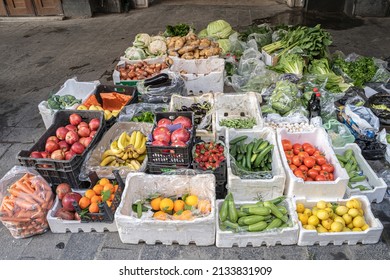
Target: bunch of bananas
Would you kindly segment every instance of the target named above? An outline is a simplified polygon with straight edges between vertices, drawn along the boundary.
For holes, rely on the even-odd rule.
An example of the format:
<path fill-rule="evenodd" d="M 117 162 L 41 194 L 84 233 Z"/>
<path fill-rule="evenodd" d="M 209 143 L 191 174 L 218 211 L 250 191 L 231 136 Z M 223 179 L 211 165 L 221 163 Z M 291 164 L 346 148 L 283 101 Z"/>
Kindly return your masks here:
<path fill-rule="evenodd" d="M 109 149 L 104 152 L 102 156 L 102 160 L 99 166 L 113 166 L 117 167 L 122 166 L 127 166 L 132 170 L 136 171 L 140 169 L 142 163 L 146 156 L 146 145 L 147 137 L 139 131 L 133 131 L 130 137 L 126 132 L 122 133 L 119 138 L 112 142 Z"/>

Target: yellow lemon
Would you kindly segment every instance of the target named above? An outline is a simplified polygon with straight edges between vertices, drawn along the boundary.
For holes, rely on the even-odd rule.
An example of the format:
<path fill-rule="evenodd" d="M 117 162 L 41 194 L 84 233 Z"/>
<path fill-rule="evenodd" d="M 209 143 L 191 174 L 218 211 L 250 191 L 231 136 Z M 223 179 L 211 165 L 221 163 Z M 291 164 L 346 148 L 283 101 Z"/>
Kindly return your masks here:
<path fill-rule="evenodd" d="M 321 225 L 322 223 L 322 226 L 328 230 L 331 229 L 331 224 L 332 226 L 333 220 L 331 219 L 325 219 L 327 220 L 322 220 Z"/>
<path fill-rule="evenodd" d="M 347 227 L 350 229 L 353 229 L 354 227 L 352 222 L 348 224 L 347 223 Z"/>
<path fill-rule="evenodd" d="M 303 213 L 307 215 L 308 217 L 312 216 L 312 211 L 308 208 L 306 208 Z"/>
<path fill-rule="evenodd" d="M 342 215 L 347 214 L 349 209 L 345 206 L 341 205 L 342 206 L 337 206 L 336 210 L 335 208 L 335 213 L 340 216 L 344 216 Z"/>
<path fill-rule="evenodd" d="M 315 206 L 316 207 L 311 208 L 313 209 L 311 210 L 313 215 L 316 215 L 319 209 Z"/>
<path fill-rule="evenodd" d="M 317 216 L 312 215 L 312 216 L 309 217 L 307 222 L 308 224 L 309 225 L 315 226 L 314 227 L 318 225 L 320 221 L 319 220 Z"/>
<path fill-rule="evenodd" d="M 335 232 L 340 232 L 342 231 L 344 227 L 343 224 L 342 224 L 339 222 L 333 222 L 331 225 L 331 230 Z"/>
<path fill-rule="evenodd" d="M 302 203 L 297 203 L 296 208 L 296 212 L 299 213 L 304 213 L 305 207 Z"/>
<path fill-rule="evenodd" d="M 368 226 L 370 225 L 366 224 L 360 228 L 364 231 L 368 229 L 370 227 Z"/>
<path fill-rule="evenodd" d="M 190 195 L 186 198 L 185 202 L 187 205 L 196 207 L 198 203 L 198 197 L 195 195 Z"/>
<path fill-rule="evenodd" d="M 344 228 L 346 224 L 346 223 L 344 219 L 338 216 L 336 217 L 334 217 L 334 222 L 338 222 L 342 224 Z"/>
<path fill-rule="evenodd" d="M 360 232 L 363 230 L 360 228 L 353 228 L 352 231 L 356 232 Z"/>
<path fill-rule="evenodd" d="M 316 229 L 318 233 L 323 233 L 328 232 L 328 230 L 322 226 L 318 226 Z"/>
<path fill-rule="evenodd" d="M 363 227 L 366 223 L 363 217 L 362 216 L 358 216 L 354 218 L 352 222 L 355 228 L 359 228 Z"/>
<path fill-rule="evenodd" d="M 321 220 L 326 220 L 330 218 L 328 217 L 330 217 L 328 212 L 325 210 L 318 210 L 318 213 L 317 211 L 316 216 Z"/>
<path fill-rule="evenodd" d="M 303 228 L 307 230 L 316 230 L 316 227 L 312 225 L 304 225 Z"/>
<path fill-rule="evenodd" d="M 304 214 L 300 213 L 298 213 L 298 217 L 302 224 L 303 225 L 307 225 L 308 221 L 308 216 Z"/>
<path fill-rule="evenodd" d="M 327 206 L 327 202 L 326 202 L 322 200 L 320 201 L 318 201 L 316 205 L 318 209 L 325 209 Z"/>
<path fill-rule="evenodd" d="M 348 214 L 353 218 L 357 217 L 359 214 L 360 214 L 358 209 L 352 208 L 350 210 L 349 208 Z"/>
<path fill-rule="evenodd" d="M 345 223 L 346 224 L 347 224 L 351 223 L 353 218 L 349 214 L 345 214 L 341 217 L 344 219 Z"/>

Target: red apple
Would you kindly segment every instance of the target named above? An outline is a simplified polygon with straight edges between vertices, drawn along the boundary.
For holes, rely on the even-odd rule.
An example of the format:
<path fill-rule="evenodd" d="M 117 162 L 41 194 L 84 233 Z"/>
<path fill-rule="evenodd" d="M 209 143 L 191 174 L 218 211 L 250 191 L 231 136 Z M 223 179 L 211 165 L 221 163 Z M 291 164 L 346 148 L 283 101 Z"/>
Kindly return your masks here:
<path fill-rule="evenodd" d="M 171 134 L 168 128 L 164 127 L 158 127 L 154 129 L 153 134 L 153 140 L 156 140 L 164 142 L 170 142 Z"/>
<path fill-rule="evenodd" d="M 66 152 L 65 153 L 65 160 L 69 160 L 75 156 L 77 154 L 71 150 L 70 150 Z"/>
<path fill-rule="evenodd" d="M 64 152 L 69 150 L 70 148 L 69 144 L 65 141 L 63 140 L 64 141 L 60 141 L 58 144 L 61 150 L 65 151 Z"/>
<path fill-rule="evenodd" d="M 89 128 L 89 125 L 85 122 L 81 122 L 77 127 L 78 131 L 81 127 L 84 127 L 82 126 Z"/>
<path fill-rule="evenodd" d="M 69 118 L 70 124 L 75 126 L 79 125 L 82 120 L 81 116 L 75 113 L 73 114 L 71 114 Z"/>
<path fill-rule="evenodd" d="M 157 127 L 167 127 L 168 125 L 172 125 L 172 121 L 166 118 L 162 118 L 164 119 L 160 119 L 157 124 Z"/>
<path fill-rule="evenodd" d="M 41 152 L 42 158 L 50 158 L 50 153 L 49 153 L 45 151 L 46 152 Z"/>
<path fill-rule="evenodd" d="M 78 132 L 77 131 L 77 127 L 73 125 L 69 124 L 70 125 L 67 125 L 64 127 L 70 131 Z"/>
<path fill-rule="evenodd" d="M 152 142 L 152 146 L 169 146 L 169 143 L 167 142 L 156 140 Z"/>
<path fill-rule="evenodd" d="M 89 127 L 91 131 L 95 130 L 99 130 L 98 129 L 100 126 L 100 120 L 96 118 L 92 119 L 89 123 Z"/>
<path fill-rule="evenodd" d="M 63 160 L 65 159 L 65 155 L 63 150 L 59 149 L 57 150 L 56 150 L 52 153 L 50 157 L 52 158 L 50 159 L 59 160 Z"/>
<path fill-rule="evenodd" d="M 94 138 L 95 134 L 96 136 L 97 131 L 91 131 L 90 135 L 88 135 L 92 138 Z"/>
<path fill-rule="evenodd" d="M 55 142 L 58 143 L 59 143 L 60 140 L 55 136 L 51 136 L 47 138 L 46 142 L 50 140 Z"/>
<path fill-rule="evenodd" d="M 188 145 L 184 144 L 186 143 L 179 140 L 177 140 L 175 141 L 171 144 L 171 146 L 176 147 L 185 147 Z"/>
<path fill-rule="evenodd" d="M 82 154 L 84 152 L 85 148 L 80 142 L 75 142 L 71 147 L 71 151 L 72 151 L 77 154 Z"/>
<path fill-rule="evenodd" d="M 90 134 L 90 129 L 88 127 L 82 126 L 78 131 L 78 135 L 81 137 L 88 137 Z"/>
<path fill-rule="evenodd" d="M 35 158 L 42 158 L 42 154 L 38 151 L 33 151 L 32 153 L 31 151 L 30 157 Z"/>
<path fill-rule="evenodd" d="M 45 146 L 45 151 L 50 153 L 54 152 L 54 151 L 59 149 L 59 144 L 54 141 L 51 140 L 47 141 L 47 142 Z"/>
<path fill-rule="evenodd" d="M 60 140 L 64 140 L 66 136 L 66 135 L 69 130 L 64 127 L 59 127 L 58 129 L 57 127 L 56 134 L 57 138 Z"/>
<path fill-rule="evenodd" d="M 79 137 L 77 133 L 73 131 L 68 131 L 68 133 L 66 135 L 65 141 L 70 145 L 72 145 L 79 140 Z"/>
<path fill-rule="evenodd" d="M 185 144 L 190 138 L 190 134 L 187 129 L 183 128 L 181 128 L 174 131 L 171 136 L 171 142 L 180 141 L 184 142 Z"/>
<path fill-rule="evenodd" d="M 176 124 L 181 124 L 182 126 L 182 128 L 190 129 L 192 126 L 192 121 L 188 118 L 184 116 L 179 116 L 171 123 Z"/>

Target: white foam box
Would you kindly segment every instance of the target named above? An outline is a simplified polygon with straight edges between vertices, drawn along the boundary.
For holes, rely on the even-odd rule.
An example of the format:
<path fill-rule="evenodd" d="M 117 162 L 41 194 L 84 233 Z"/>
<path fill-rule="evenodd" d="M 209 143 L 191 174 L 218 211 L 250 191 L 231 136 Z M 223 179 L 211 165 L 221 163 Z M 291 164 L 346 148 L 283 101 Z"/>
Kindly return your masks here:
<path fill-rule="evenodd" d="M 251 129 L 238 129 L 241 131 L 247 131 L 249 132 L 255 129 L 260 129 L 264 127 L 264 122 L 261 113 L 260 105 L 261 101 L 256 93 L 252 92 L 248 92 L 246 93 L 217 93 L 214 95 L 216 107 L 216 125 L 217 133 L 218 133 L 227 128 L 220 125 L 220 121 L 227 118 L 234 118 L 247 117 L 256 119 L 256 125 Z"/>
<path fill-rule="evenodd" d="M 212 57 L 207 59 L 192 59 L 188 60 L 175 57 L 169 57 L 174 61 L 167 73 L 173 72 L 180 73 L 182 78 L 184 79 L 185 84 L 188 93 L 196 95 L 210 92 L 214 93 L 219 92 L 223 92 L 224 86 L 224 74 L 225 60 L 221 58 Z"/>
<path fill-rule="evenodd" d="M 230 129 L 226 131 L 226 142 L 227 150 L 230 150 L 229 142 L 235 138 L 241 136 L 246 135 L 249 137 L 242 143 L 250 143 L 253 139 L 257 139 L 261 138 L 274 145 L 272 153 L 272 171 L 273 179 L 243 179 L 233 173 L 230 160 L 227 161 L 227 183 L 228 181 L 227 188 L 234 196 L 238 201 L 250 201 L 255 199 L 260 196 L 264 200 L 269 200 L 283 195 L 286 179 L 286 175 L 282 165 L 277 143 L 275 132 L 270 128 L 264 128 L 257 131 L 246 132 Z"/>
<path fill-rule="evenodd" d="M 303 228 L 300 220 L 298 223 L 300 228 L 299 232 L 298 243 L 299 246 L 310 246 L 318 244 L 321 246 L 325 246 L 329 244 L 340 245 L 347 243 L 349 245 L 355 245 L 359 243 L 364 244 L 374 244 L 378 242 L 383 230 L 383 226 L 379 219 L 375 218 L 371 210 L 370 203 L 366 196 L 353 196 L 348 199 L 326 200 L 328 202 L 333 203 L 337 203 L 344 206 L 349 199 L 357 199 L 361 202 L 365 220 L 369 227 L 367 230 L 360 232 L 331 232 L 319 233 L 315 230 L 307 230 Z M 313 208 L 319 200 L 310 200 L 302 198 L 297 198 L 294 201 L 295 212 L 297 203 L 302 203 L 307 208 Z"/>
<path fill-rule="evenodd" d="M 340 199 L 344 197 L 349 179 L 347 172 L 340 164 L 332 148 L 326 131 L 322 128 L 316 128 L 310 132 L 291 133 L 284 129 L 277 129 L 277 137 L 278 147 L 283 165 L 286 172 L 286 186 L 284 194 L 290 197 L 304 197 L 308 199 L 316 199 L 316 198 L 325 200 L 334 199 Z M 284 139 L 290 140 L 292 144 L 298 143 L 300 144 L 309 143 L 324 153 L 328 162 L 334 165 L 334 181 L 314 181 L 304 182 L 302 179 L 295 176 L 289 166 L 283 150 L 282 140 Z"/>
<path fill-rule="evenodd" d="M 212 107 L 210 114 L 212 125 L 212 132 L 205 129 L 196 129 L 196 136 L 200 138 L 205 141 L 216 141 L 216 126 L 214 106 L 215 106 L 214 97 L 213 93 L 207 93 L 197 96 L 183 96 L 175 94 L 171 96 L 169 111 L 173 112 L 179 110 L 183 105 L 188 107 L 195 103 L 202 103 L 206 101 L 210 103 Z"/>
<path fill-rule="evenodd" d="M 268 54 L 266 51 L 262 50 L 262 59 L 265 64 L 269 66 L 275 66 L 277 64 L 278 60 L 278 58 L 275 53 L 271 54 Z"/>
<path fill-rule="evenodd" d="M 121 202 L 115 213 L 115 218 L 117 225 L 120 238 L 123 243 L 136 244 L 143 242 L 150 244 L 162 243 L 166 245 L 177 243 L 184 246 L 194 242 L 197 246 L 204 246 L 213 245 L 215 241 L 215 176 L 211 174 L 205 174 L 192 176 L 186 175 L 152 175 L 140 173 L 135 173 L 127 175 L 125 189 L 123 193 Z M 186 193 L 190 193 L 211 201 L 211 210 L 210 214 L 204 217 L 199 217 L 189 221 L 165 220 L 167 221 L 156 220 L 144 215 L 139 219 L 133 214 L 131 205 L 138 200 L 143 199 L 154 193 L 159 193 L 167 197 L 172 196 L 180 196 Z"/>
<path fill-rule="evenodd" d="M 353 188 L 347 187 L 346 192 L 346 198 L 355 195 L 363 195 L 367 197 L 371 204 L 374 200 L 377 203 L 381 203 L 385 195 L 387 189 L 387 185 L 383 179 L 378 177 L 375 172 L 367 162 L 362 155 L 360 147 L 354 143 L 350 143 L 342 147 L 334 148 L 335 153 L 342 156 L 347 149 L 352 149 L 356 160 L 360 169 L 367 178 L 367 180 L 360 182 L 352 184 L 352 187 L 359 185 L 363 185 L 372 188 L 371 190 L 362 191 L 357 188 Z"/>
<path fill-rule="evenodd" d="M 99 81 L 89 82 L 79 82 L 74 78 L 72 79 L 68 79 L 61 88 L 55 95 L 61 96 L 68 95 L 73 95 L 77 99 L 82 99 L 80 104 L 76 104 L 65 109 L 73 110 L 77 108 L 81 104 L 89 98 L 89 96 L 96 92 L 97 87 L 100 83 Z M 39 111 L 42 117 L 44 124 L 47 130 L 52 124 L 54 118 L 54 114 L 58 111 L 49 108 L 47 101 L 42 101 L 38 106 Z"/>
<path fill-rule="evenodd" d="M 281 228 L 258 232 L 245 232 L 235 233 L 232 231 L 221 231 L 219 224 L 219 216 L 216 214 L 216 246 L 222 248 L 230 248 L 235 246 L 240 247 L 248 247 L 246 246 L 259 247 L 263 245 L 268 247 L 278 245 L 292 245 L 297 244 L 299 231 L 298 218 L 291 199 L 288 198 L 280 204 L 286 207 L 288 211 L 292 223 L 292 227 Z M 217 200 L 217 214 L 219 210 L 224 200 Z M 236 206 L 255 202 L 251 201 L 249 202 L 236 202 Z"/>
<path fill-rule="evenodd" d="M 65 233 L 70 232 L 74 233 L 83 232 L 105 232 L 103 231 L 116 232 L 117 228 L 115 221 L 111 223 L 101 222 L 83 222 L 75 220 L 63 220 L 56 217 L 55 216 L 56 211 L 62 207 L 57 195 L 54 205 L 47 215 L 47 220 L 50 228 L 53 233 Z M 84 196 L 85 191 L 72 190 L 74 192 L 79 193 Z"/>

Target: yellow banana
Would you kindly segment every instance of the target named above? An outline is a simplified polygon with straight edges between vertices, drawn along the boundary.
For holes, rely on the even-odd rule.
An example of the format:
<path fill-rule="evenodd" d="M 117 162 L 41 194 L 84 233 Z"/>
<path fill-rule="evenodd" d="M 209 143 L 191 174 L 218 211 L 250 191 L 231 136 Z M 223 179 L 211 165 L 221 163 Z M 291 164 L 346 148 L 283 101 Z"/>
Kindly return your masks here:
<path fill-rule="evenodd" d="M 134 146 L 136 138 L 137 132 L 135 131 L 133 131 L 130 137 L 129 145 L 133 145 Z"/>
<path fill-rule="evenodd" d="M 139 157 L 140 156 L 137 152 L 133 152 L 133 158 L 135 159 Z"/>
<path fill-rule="evenodd" d="M 142 138 L 141 147 L 137 149 L 136 148 L 136 152 L 140 155 L 144 154 L 146 151 L 146 137 L 144 137 Z"/>
<path fill-rule="evenodd" d="M 124 150 L 127 145 L 127 137 L 126 139 L 127 134 L 128 133 L 124 132 L 119 136 L 117 143 L 118 143 L 119 150 L 120 149 Z"/>
<path fill-rule="evenodd" d="M 139 170 L 141 166 L 139 162 L 135 160 L 132 160 L 131 163 L 135 168 L 137 170 Z"/>
<path fill-rule="evenodd" d="M 119 149 L 118 145 L 118 141 L 116 140 L 112 142 L 110 146 L 110 148 L 113 152 L 113 153 L 117 155 L 121 153 L 124 150 Z"/>
<path fill-rule="evenodd" d="M 134 143 L 134 148 L 137 149 L 141 148 L 141 146 L 143 138 L 143 134 L 139 131 L 137 131 L 135 145 Z"/>
<path fill-rule="evenodd" d="M 146 154 L 142 154 L 144 155 L 140 155 L 136 160 L 142 164 L 142 163 L 144 160 L 146 156 Z"/>
<path fill-rule="evenodd" d="M 126 132 L 126 140 L 129 145 L 131 140 L 130 134 L 129 136 Z"/>
<path fill-rule="evenodd" d="M 106 156 L 108 157 L 104 158 L 100 164 L 100 166 L 106 166 L 112 162 L 116 159 L 115 156 Z"/>
<path fill-rule="evenodd" d="M 120 158 L 123 160 L 127 160 L 128 158 L 128 154 L 126 151 L 123 156 Z"/>
<path fill-rule="evenodd" d="M 135 170 L 134 166 L 130 163 L 128 163 L 125 165 L 131 169 L 131 170 Z"/>
<path fill-rule="evenodd" d="M 103 160 L 109 156 L 113 156 L 115 155 L 111 149 L 107 150 L 102 154 L 101 159 L 102 160 Z"/>
<path fill-rule="evenodd" d="M 133 152 L 132 151 L 128 151 L 127 153 L 128 155 L 128 159 L 132 159 L 133 157 Z"/>

